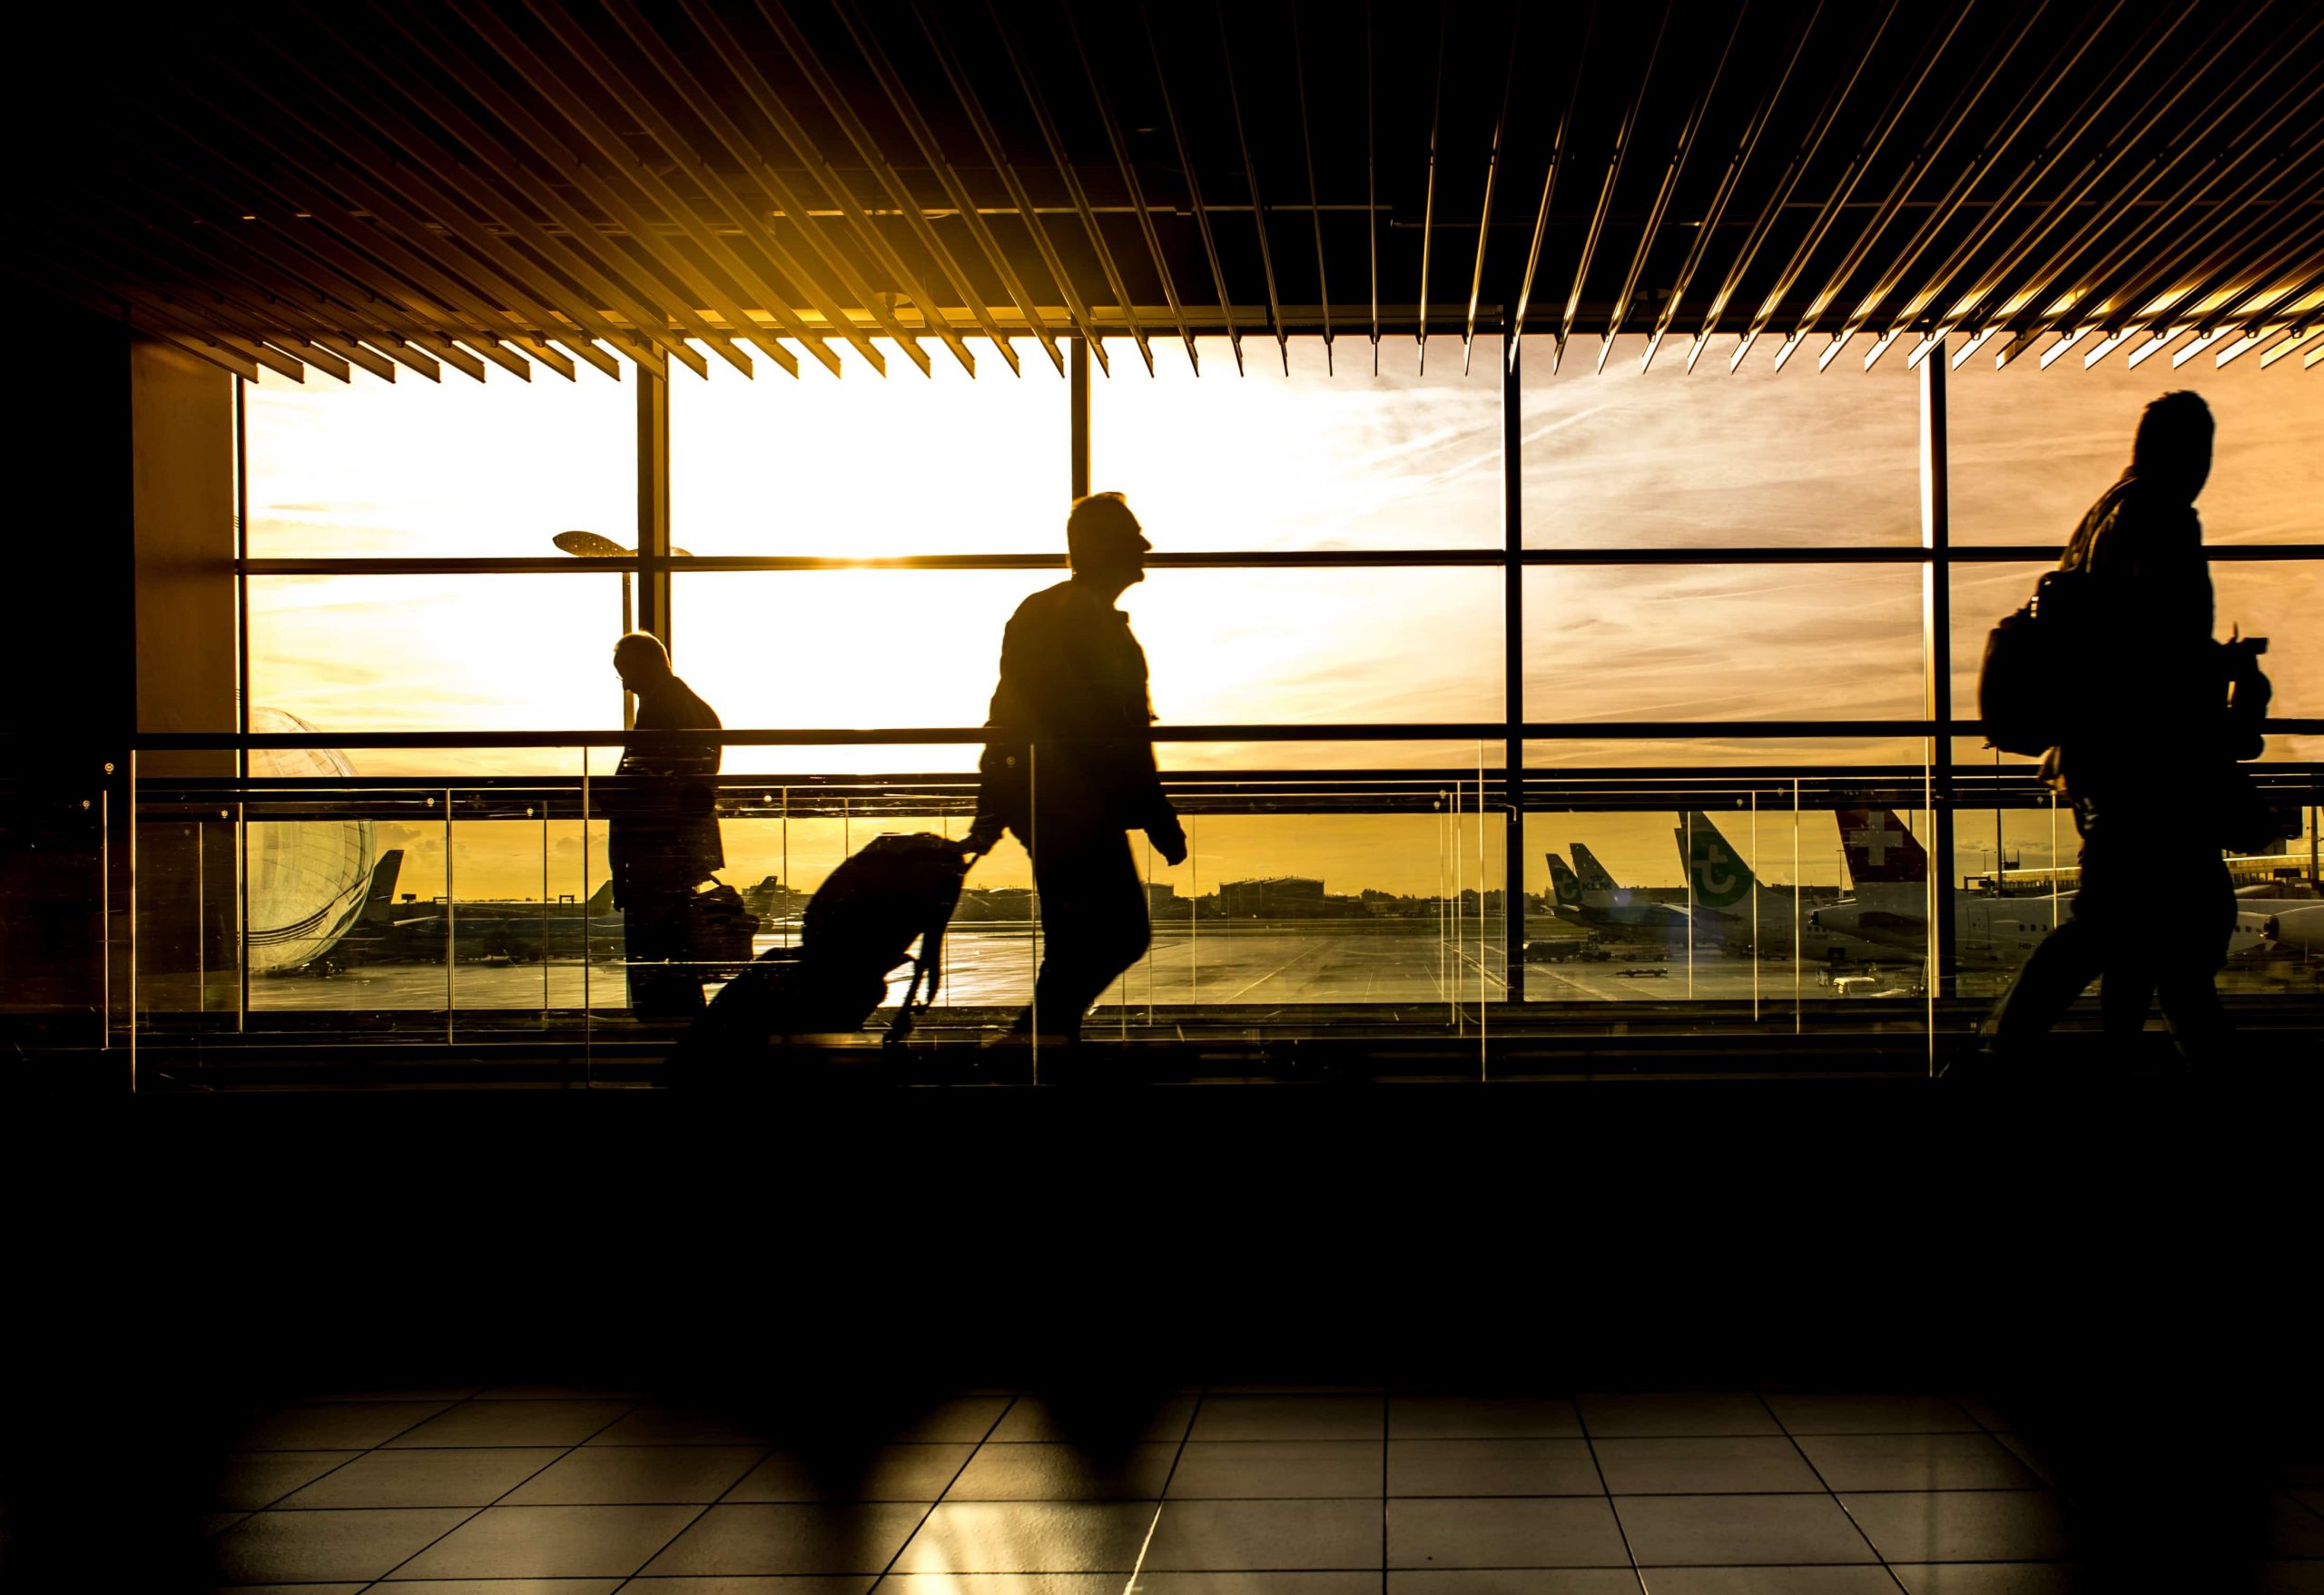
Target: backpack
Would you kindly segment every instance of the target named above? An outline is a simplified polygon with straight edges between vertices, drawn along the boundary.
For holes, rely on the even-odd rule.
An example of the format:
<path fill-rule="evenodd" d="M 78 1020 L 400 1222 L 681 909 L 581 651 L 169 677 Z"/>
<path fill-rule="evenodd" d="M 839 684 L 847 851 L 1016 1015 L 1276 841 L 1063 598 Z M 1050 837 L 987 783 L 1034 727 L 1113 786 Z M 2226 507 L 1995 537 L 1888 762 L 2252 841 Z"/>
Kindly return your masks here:
<path fill-rule="evenodd" d="M 782 1037 L 858 1029 L 886 998 L 888 976 L 920 941 L 912 979 L 886 1036 L 889 1045 L 899 1045 L 912 1029 L 915 1000 L 923 1012 L 938 992 L 943 936 L 973 856 L 961 842 L 925 833 L 879 836 L 832 871 L 804 911 L 801 943 L 763 952 L 723 989 L 680 1039 L 669 1059 L 668 1081 L 681 1087 L 728 1078 L 724 1068 Z"/>
<path fill-rule="evenodd" d="M 2064 739 L 2079 703 L 2073 687 L 2087 668 L 2086 641 L 2093 602 L 2092 573 L 2083 566 L 2049 571 L 2039 579 L 2033 598 L 1994 625 L 1987 637 L 1978 677 L 1978 704 L 1987 743 L 2004 753 L 2037 758 Z"/>

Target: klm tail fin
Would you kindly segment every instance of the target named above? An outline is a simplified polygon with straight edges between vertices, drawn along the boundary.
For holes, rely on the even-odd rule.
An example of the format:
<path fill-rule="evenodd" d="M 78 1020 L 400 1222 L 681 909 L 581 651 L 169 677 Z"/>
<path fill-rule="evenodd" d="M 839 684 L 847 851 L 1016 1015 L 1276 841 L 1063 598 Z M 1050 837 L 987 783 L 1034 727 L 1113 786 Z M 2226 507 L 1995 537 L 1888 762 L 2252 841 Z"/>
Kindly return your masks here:
<path fill-rule="evenodd" d="M 1577 908 L 1581 905 L 1583 894 L 1581 883 L 1563 858 L 1557 852 L 1550 852 L 1546 857 L 1552 881 L 1555 901 L 1561 907 Z"/>
<path fill-rule="evenodd" d="M 1614 892 L 1620 890 L 1610 874 L 1584 844 L 1573 842 L 1569 844 L 1582 889 L 1587 891 Z"/>
<path fill-rule="evenodd" d="M 1747 899 L 1755 882 L 1751 870 L 1726 840 L 1708 814 L 1699 812 L 1685 812 L 1674 833 L 1690 884 L 1693 899 L 1698 904 L 1722 910 Z"/>
<path fill-rule="evenodd" d="M 1849 871 L 1856 886 L 1887 884 L 1922 884 L 1928 879 L 1928 858 L 1924 849 L 1894 810 L 1843 810 L 1836 814 Z"/>
<path fill-rule="evenodd" d="M 374 868 L 360 912 L 354 923 L 385 924 L 390 921 L 395 891 L 404 856 L 402 849 L 390 849 L 381 854 Z"/>

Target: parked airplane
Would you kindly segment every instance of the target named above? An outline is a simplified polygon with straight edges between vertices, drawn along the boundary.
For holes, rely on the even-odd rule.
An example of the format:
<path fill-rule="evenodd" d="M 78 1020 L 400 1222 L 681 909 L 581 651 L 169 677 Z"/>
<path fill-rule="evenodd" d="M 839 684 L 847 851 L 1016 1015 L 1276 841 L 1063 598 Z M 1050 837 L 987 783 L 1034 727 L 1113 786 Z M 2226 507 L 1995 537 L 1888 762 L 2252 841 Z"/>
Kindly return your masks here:
<path fill-rule="evenodd" d="M 304 966 L 304 973 L 330 974 L 354 965 L 441 963 L 448 948 L 458 961 L 498 960 L 532 963 L 542 959 L 610 960 L 624 956 L 623 913 L 611 902 L 611 884 L 606 881 L 583 903 L 482 900 L 457 902 L 396 901 L 395 889 L 403 858 L 402 850 L 389 850 L 377 863 L 362 912 L 338 940 Z"/>
<path fill-rule="evenodd" d="M 1582 844 L 1571 845 L 1579 871 L 1571 867 L 1554 852 L 1546 854 L 1554 890 L 1554 912 L 1561 918 L 1601 931 L 1684 942 L 1689 921 L 1684 909 L 1651 901 L 1640 892 L 1618 887 L 1601 863 Z"/>
<path fill-rule="evenodd" d="M 1813 923 L 1813 913 L 1803 911 L 1798 888 L 1762 883 L 1706 812 L 1685 812 L 1673 832 L 1697 908 L 1698 935 L 1735 950 L 1758 950 L 1768 957 L 1788 958 L 1797 945 L 1798 956 L 1817 962 L 1880 960 L 1891 963 L 1918 957 L 1918 950 L 1898 947 Z"/>
<path fill-rule="evenodd" d="M 1902 950 L 1926 950 L 1931 898 L 1926 852 L 1893 811 L 1842 810 L 1838 815 L 1844 849 L 1855 886 L 1851 897 L 1817 911 L 1812 917 L 1819 926 Z M 1955 954 L 1963 965 L 2010 969 L 2023 962 L 2057 922 L 2068 900 L 2053 889 L 2024 893 L 1954 891 Z M 2228 950 L 2230 955 L 2258 947 L 2264 939 L 2265 914 L 2239 911 Z"/>

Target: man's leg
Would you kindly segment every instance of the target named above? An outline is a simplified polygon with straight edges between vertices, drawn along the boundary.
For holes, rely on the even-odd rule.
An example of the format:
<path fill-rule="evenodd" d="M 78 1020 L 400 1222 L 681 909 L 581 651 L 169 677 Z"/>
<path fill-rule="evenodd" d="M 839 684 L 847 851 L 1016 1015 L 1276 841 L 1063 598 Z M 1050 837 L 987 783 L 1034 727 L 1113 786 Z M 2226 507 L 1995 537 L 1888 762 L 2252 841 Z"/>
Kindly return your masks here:
<path fill-rule="evenodd" d="M 1019 1029 L 1031 1029 L 1036 1009 L 1040 1028 L 1078 1041 L 1083 1019 L 1094 1000 L 1146 950 L 1151 934 L 1145 891 L 1124 832 L 1116 831 L 1042 847 L 1035 861 L 1045 952 L 1036 985 L 1035 1005 L 1019 1022 Z"/>
<path fill-rule="evenodd" d="M 625 911 L 625 936 L 632 1015 L 642 1019 L 691 1019 L 704 1009 L 700 975 L 689 965 L 688 891 L 635 891 Z"/>
<path fill-rule="evenodd" d="M 2020 1057 L 2029 1051 L 2051 1029 L 2105 965 L 2101 937 L 2077 912 L 2052 930 L 2033 951 L 1988 1019 L 1991 1049 L 1999 1056 Z"/>
<path fill-rule="evenodd" d="M 2175 1042 L 2182 1056 L 2196 1064 L 2218 1064 L 2230 1044 L 2231 1026 L 2216 988 L 2216 971 L 2224 960 L 2235 923 L 2236 907 L 2231 880 L 2223 861 L 2212 857 L 2189 866 L 2189 890 L 2183 899 L 2164 903 L 2154 959 L 2156 986 Z"/>

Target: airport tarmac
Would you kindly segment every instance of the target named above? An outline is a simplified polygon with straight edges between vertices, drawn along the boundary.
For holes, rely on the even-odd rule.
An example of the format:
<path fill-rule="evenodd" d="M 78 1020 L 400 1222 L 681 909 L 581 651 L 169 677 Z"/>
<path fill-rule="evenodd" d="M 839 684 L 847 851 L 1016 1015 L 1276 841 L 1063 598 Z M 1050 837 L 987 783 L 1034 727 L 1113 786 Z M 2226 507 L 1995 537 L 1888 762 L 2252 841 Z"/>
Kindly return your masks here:
<path fill-rule="evenodd" d="M 1422 1009 L 1506 998 L 1499 927 L 1488 921 L 1482 947 L 1472 921 L 1465 937 L 1439 936 L 1433 921 L 1371 925 L 1254 923 L 1157 926 L 1151 952 L 1100 999 L 1099 1007 L 1276 1006 L 1370 1004 Z M 1824 984 L 1822 969 L 1706 951 L 1662 957 L 1644 949 L 1601 961 L 1528 964 L 1525 983 L 1528 1000 L 1640 1002 L 1830 1000 L 1912 989 L 1918 970 L 1908 962 L 1854 970 L 1846 991 Z M 617 959 L 590 963 L 454 964 L 448 990 L 455 1009 L 618 1009 L 625 1005 L 625 984 Z M 362 964 L 329 977 L 283 976 L 253 980 L 251 1004 L 263 1011 L 444 1010 L 448 995 L 447 968 L 438 964 Z M 1024 927 L 970 923 L 953 927 L 944 949 L 943 1005 L 983 1009 L 1021 1006 L 1030 992 L 1039 945 Z M 909 976 L 908 966 L 891 980 L 899 997 Z"/>

